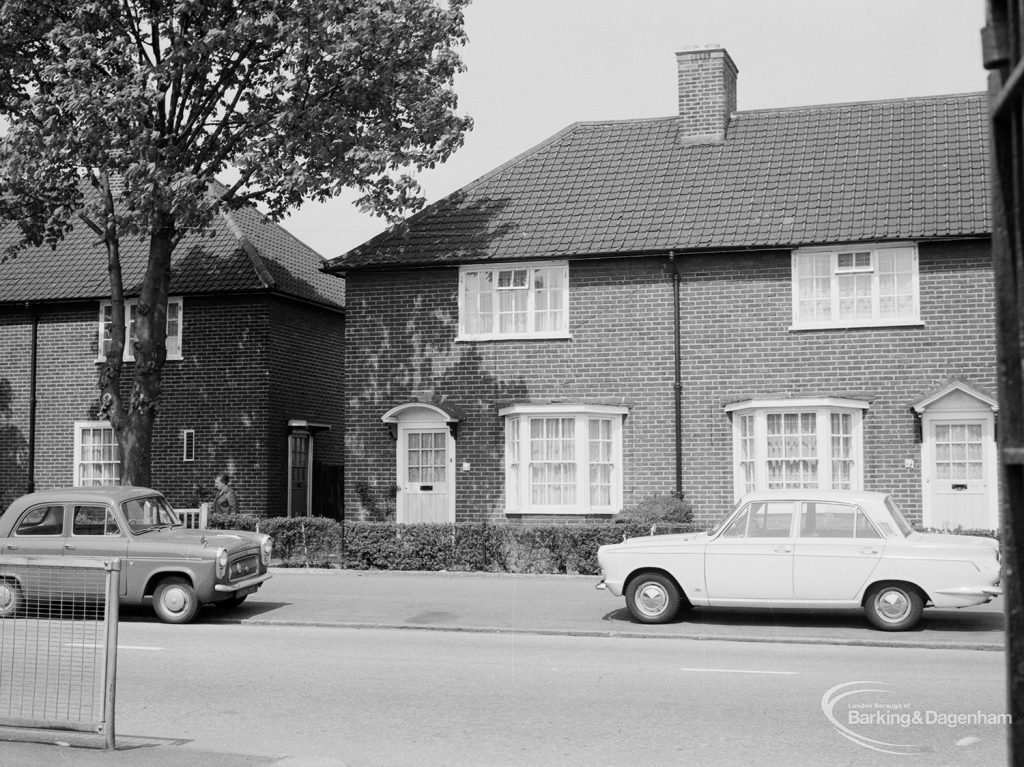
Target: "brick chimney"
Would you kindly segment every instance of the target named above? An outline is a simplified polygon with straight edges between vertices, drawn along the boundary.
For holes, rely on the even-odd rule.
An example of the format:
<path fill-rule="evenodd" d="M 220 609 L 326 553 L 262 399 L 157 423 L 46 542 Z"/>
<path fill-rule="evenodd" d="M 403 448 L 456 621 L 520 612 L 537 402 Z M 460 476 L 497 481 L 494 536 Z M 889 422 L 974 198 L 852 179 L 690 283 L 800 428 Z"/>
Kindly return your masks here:
<path fill-rule="evenodd" d="M 726 50 L 720 47 L 686 49 L 677 53 L 679 114 L 681 119 L 680 141 L 684 143 L 700 143 L 719 142 L 725 139 L 731 115 L 736 109 L 737 68 Z"/>

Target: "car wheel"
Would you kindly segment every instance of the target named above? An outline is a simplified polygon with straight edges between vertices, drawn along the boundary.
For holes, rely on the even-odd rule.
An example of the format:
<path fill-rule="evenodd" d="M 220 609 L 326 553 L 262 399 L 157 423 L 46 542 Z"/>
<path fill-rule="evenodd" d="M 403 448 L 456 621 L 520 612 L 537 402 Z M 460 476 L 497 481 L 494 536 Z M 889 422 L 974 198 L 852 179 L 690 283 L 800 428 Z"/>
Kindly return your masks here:
<path fill-rule="evenodd" d="M 0 582 L 0 618 L 4 618 L 15 617 L 21 609 L 24 601 L 20 586 L 15 581 L 5 580 Z"/>
<path fill-rule="evenodd" d="M 235 596 L 215 603 L 218 607 L 225 608 L 234 608 L 239 606 L 247 599 L 247 595 L 243 596 Z"/>
<path fill-rule="evenodd" d="M 869 622 L 877 628 L 888 631 L 900 631 L 910 629 L 919 622 L 923 611 L 924 600 L 915 588 L 899 584 L 881 584 L 870 588 L 865 601 L 865 611 Z"/>
<path fill-rule="evenodd" d="M 158 618 L 164 623 L 182 624 L 190 622 L 197 615 L 199 604 L 194 589 L 186 579 L 178 576 L 167 577 L 159 583 L 154 592 L 153 599 L 153 608 Z"/>
<path fill-rule="evenodd" d="M 665 623 L 673 619 L 680 609 L 682 599 L 679 589 L 671 579 L 663 575 L 654 573 L 647 573 L 634 578 L 629 584 L 626 590 L 627 607 L 633 618 L 642 623 L 651 624 Z"/>

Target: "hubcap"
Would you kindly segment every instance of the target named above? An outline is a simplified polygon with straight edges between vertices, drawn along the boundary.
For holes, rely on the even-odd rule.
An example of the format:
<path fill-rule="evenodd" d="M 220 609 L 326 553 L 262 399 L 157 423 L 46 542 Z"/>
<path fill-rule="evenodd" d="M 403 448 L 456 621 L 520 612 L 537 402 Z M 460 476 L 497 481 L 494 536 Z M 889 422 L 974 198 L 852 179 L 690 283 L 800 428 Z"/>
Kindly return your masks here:
<path fill-rule="evenodd" d="M 177 613 L 182 611 L 185 607 L 188 601 L 187 596 L 183 590 L 179 588 L 169 588 L 164 593 L 162 599 L 165 608 L 172 612 Z"/>
<path fill-rule="evenodd" d="M 876 599 L 877 610 L 882 618 L 890 622 L 897 622 L 906 616 L 910 608 L 910 602 L 906 594 L 898 590 L 887 590 L 880 593 Z"/>
<path fill-rule="evenodd" d="M 638 589 L 636 599 L 637 606 L 645 615 L 654 616 L 660 615 L 666 609 L 668 602 L 668 594 L 662 586 L 656 583 L 645 583 Z"/>
<path fill-rule="evenodd" d="M 3 582 L 0 586 L 0 610 L 7 610 L 14 601 L 14 590 L 7 584 Z"/>

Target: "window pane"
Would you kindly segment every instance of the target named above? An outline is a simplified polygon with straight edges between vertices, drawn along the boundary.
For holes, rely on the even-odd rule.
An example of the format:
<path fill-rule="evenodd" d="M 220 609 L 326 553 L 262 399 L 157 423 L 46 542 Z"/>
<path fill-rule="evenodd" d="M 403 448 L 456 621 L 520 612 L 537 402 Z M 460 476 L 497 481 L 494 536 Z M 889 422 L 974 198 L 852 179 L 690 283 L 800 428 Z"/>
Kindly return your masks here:
<path fill-rule="evenodd" d="M 530 460 L 531 504 L 545 506 L 572 505 L 576 502 L 575 418 L 530 418 Z"/>
<path fill-rule="evenodd" d="M 79 439 L 80 446 L 76 464 L 76 475 L 80 485 L 99 485 L 118 484 L 121 475 L 120 454 L 113 429 L 109 427 L 80 426 Z"/>
<path fill-rule="evenodd" d="M 770 413 L 766 414 L 767 438 L 767 487 L 772 488 L 818 487 L 818 477 L 816 413 Z"/>

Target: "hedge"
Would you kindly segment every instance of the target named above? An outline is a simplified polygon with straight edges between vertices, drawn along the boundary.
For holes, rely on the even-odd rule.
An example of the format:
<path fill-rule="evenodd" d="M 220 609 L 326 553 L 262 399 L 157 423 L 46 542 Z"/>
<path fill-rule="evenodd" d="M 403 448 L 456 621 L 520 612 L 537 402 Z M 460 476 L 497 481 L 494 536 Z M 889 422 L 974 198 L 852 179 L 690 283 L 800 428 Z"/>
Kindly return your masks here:
<path fill-rule="evenodd" d="M 314 517 L 295 518 L 273 517 L 260 519 L 249 515 L 211 514 L 208 523 L 210 529 L 237 529 L 258 530 L 271 536 L 274 541 L 273 559 L 284 567 L 325 567 L 339 565 L 353 569 L 504 572 L 511 573 L 565 573 L 598 574 L 596 551 L 601 544 L 621 542 L 624 538 L 650 534 L 651 526 L 637 522 L 572 525 L 527 526 L 479 523 L 435 524 L 398 524 L 391 522 L 337 522 L 331 519 Z M 656 534 L 701 531 L 704 527 L 690 523 L 663 523 L 656 526 Z"/>
<path fill-rule="evenodd" d="M 337 522 L 329 518 L 311 517 L 290 518 L 280 517 L 259 518 L 251 515 L 211 514 L 208 521 L 209 528 L 258 530 L 271 536 L 274 542 L 273 561 L 284 567 L 342 567 L 364 570 L 467 571 L 516 573 L 558 573 L 599 574 L 596 555 L 598 546 L 652 533 L 651 525 L 637 521 L 572 525 L 533 526 L 483 523 L 433 524 L 397 524 L 393 522 Z M 654 534 L 701 532 L 705 527 L 692 523 L 656 523 Z M 995 535 L 990 531 L 948 531 L 952 534 Z"/>

